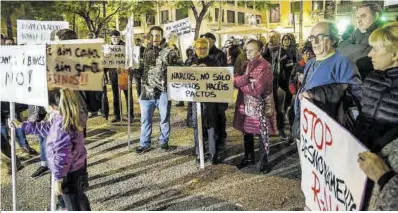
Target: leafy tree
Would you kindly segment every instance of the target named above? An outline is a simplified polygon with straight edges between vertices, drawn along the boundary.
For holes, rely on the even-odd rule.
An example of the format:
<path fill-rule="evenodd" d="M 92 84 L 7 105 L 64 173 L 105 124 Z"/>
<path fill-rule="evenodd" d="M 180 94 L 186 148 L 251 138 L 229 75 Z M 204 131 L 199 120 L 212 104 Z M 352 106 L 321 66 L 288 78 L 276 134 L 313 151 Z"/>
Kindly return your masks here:
<path fill-rule="evenodd" d="M 63 11 L 75 14 L 84 20 L 89 31 L 94 33 L 97 38 L 101 31 L 106 25 L 106 23 L 110 21 L 114 15 L 121 11 L 126 12 L 132 11 L 131 10 L 132 3 L 131 2 L 119 0 L 120 1 L 94 1 L 85 1 L 71 2 L 73 1 L 58 2 L 57 7 Z"/>
<path fill-rule="evenodd" d="M 195 34 L 194 39 L 196 40 L 199 36 L 201 25 L 204 18 L 209 8 L 214 2 L 214 0 L 210 0 L 206 2 L 203 0 L 199 1 L 177 1 L 175 4 L 176 8 L 179 9 L 188 8 L 192 10 L 194 16 L 196 21 L 195 28 Z M 200 11 L 198 10 L 201 9 Z"/>

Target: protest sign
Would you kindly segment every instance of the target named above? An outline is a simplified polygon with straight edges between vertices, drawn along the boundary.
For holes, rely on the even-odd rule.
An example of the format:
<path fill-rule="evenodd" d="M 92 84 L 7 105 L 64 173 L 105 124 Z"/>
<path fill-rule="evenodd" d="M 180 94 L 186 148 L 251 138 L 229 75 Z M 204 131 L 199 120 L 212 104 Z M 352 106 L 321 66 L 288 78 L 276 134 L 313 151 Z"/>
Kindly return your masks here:
<path fill-rule="evenodd" d="M 17 20 L 17 41 L 18 45 L 25 44 L 44 44 L 50 40 L 50 36 L 52 31 L 56 30 L 65 29 L 69 29 L 69 23 L 64 21 L 46 21 L 26 20 Z"/>
<path fill-rule="evenodd" d="M 174 32 L 179 36 L 180 36 L 191 33 L 191 24 L 188 17 L 171 23 L 165 24 L 164 23 L 165 35 L 166 39 L 170 33 Z"/>
<path fill-rule="evenodd" d="M 304 98 L 301 104 L 301 119 L 300 123 L 301 139 L 299 146 L 299 152 L 301 164 L 302 176 L 301 186 L 304 193 L 306 206 L 312 210 L 317 211 L 323 210 L 336 211 L 360 210 L 361 208 L 367 176 L 361 170 L 357 161 L 359 153 L 366 151 L 362 144 L 346 130 L 324 112 Z"/>
<path fill-rule="evenodd" d="M 89 40 L 69 40 L 53 42 L 47 47 L 47 61 L 48 81 L 49 87 L 56 87 L 69 88 L 75 90 L 81 90 L 102 91 L 103 81 L 103 69 L 102 64 L 103 56 L 102 49 L 103 39 L 91 39 Z"/>
<path fill-rule="evenodd" d="M 0 96 L 1 101 L 14 102 L 18 103 L 42 106 L 48 107 L 48 95 L 46 69 L 46 50 L 45 45 L 34 45 L 36 46 L 27 45 L 25 46 L 1 46 L 0 56 L 1 80 L 0 78 L 1 83 Z"/>
<path fill-rule="evenodd" d="M 233 94 L 233 67 L 168 67 L 167 78 L 167 88 L 169 100 L 180 101 L 210 102 L 216 102 L 220 103 L 225 102 L 234 102 L 235 100 Z"/>
<path fill-rule="evenodd" d="M 125 46 L 123 45 L 102 45 L 103 57 L 103 68 L 124 68 L 125 66 L 125 61 L 126 57 L 125 56 Z"/>

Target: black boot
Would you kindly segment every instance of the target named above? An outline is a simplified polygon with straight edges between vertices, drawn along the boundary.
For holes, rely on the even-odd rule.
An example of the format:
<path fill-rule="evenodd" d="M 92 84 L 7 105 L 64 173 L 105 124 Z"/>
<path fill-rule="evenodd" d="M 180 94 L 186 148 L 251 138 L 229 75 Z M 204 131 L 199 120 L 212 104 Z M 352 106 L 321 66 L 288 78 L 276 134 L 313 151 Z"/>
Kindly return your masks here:
<path fill-rule="evenodd" d="M 244 146 L 245 154 L 243 159 L 237 167 L 239 168 L 237 169 L 241 169 L 247 166 L 256 164 L 255 163 L 254 154 L 254 136 L 250 134 L 245 134 L 244 137 Z"/>

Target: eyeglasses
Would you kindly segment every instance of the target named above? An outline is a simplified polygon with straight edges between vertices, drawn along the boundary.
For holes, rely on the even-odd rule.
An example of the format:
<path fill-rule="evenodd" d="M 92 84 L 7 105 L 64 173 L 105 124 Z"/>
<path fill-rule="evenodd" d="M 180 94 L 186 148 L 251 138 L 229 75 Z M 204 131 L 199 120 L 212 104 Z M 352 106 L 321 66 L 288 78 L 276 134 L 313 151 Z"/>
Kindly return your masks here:
<path fill-rule="evenodd" d="M 330 35 L 321 34 L 317 34 L 319 35 L 313 36 L 314 35 L 309 36 L 308 40 L 311 42 L 315 42 L 314 41 L 318 43 L 320 41 L 322 41 L 326 38 L 330 37 Z"/>

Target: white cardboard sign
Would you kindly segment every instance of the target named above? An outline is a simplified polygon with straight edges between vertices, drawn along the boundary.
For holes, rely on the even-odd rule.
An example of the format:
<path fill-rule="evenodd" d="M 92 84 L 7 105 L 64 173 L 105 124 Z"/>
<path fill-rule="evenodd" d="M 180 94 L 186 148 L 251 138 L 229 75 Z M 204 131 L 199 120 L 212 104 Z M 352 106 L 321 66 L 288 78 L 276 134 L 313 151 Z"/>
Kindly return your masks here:
<path fill-rule="evenodd" d="M 0 46 L 0 66 L 1 70 L 0 96 L 1 101 L 14 102 L 24 104 L 35 105 L 47 107 L 48 105 L 48 95 L 46 69 L 46 49 L 45 45 L 26 45 L 24 46 Z"/>
<path fill-rule="evenodd" d="M 233 67 L 167 67 L 167 91 L 169 100 L 178 101 L 211 102 L 221 103 L 226 102 L 235 102 L 233 88 Z"/>
<path fill-rule="evenodd" d="M 125 68 L 125 62 L 126 58 L 125 53 L 125 46 L 123 45 L 104 45 L 102 46 L 103 54 L 103 67 L 106 68 Z"/>
<path fill-rule="evenodd" d="M 167 38 L 169 34 L 173 32 L 177 33 L 178 36 L 180 36 L 191 33 L 191 24 L 188 17 L 177 21 L 166 24 L 164 24 L 165 33 L 165 37 Z"/>
<path fill-rule="evenodd" d="M 25 44 L 44 44 L 50 41 L 50 36 L 52 31 L 56 30 L 65 29 L 69 29 L 69 23 L 65 21 L 46 21 L 26 20 L 17 20 L 17 41 L 18 45 Z"/>
<path fill-rule="evenodd" d="M 81 90 L 102 91 L 103 81 L 103 53 L 102 51 L 103 39 L 92 39 L 90 40 L 68 40 L 56 42 L 52 42 L 48 47 L 47 52 L 47 59 L 48 81 L 49 87 L 56 87 L 69 88 L 73 90 Z"/>
<path fill-rule="evenodd" d="M 357 161 L 359 153 L 366 151 L 366 148 L 350 133 L 316 106 L 304 98 L 301 104 L 301 119 L 300 123 L 301 139 L 299 149 L 299 153 L 301 162 L 302 176 L 301 186 L 305 196 L 305 202 L 307 207 L 314 211 L 342 211 L 359 210 L 361 209 L 365 186 L 367 178 L 360 168 Z"/>

